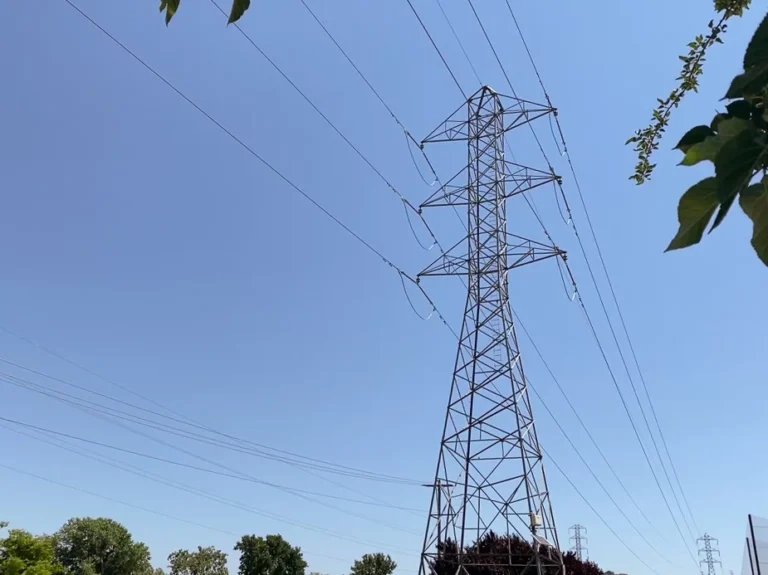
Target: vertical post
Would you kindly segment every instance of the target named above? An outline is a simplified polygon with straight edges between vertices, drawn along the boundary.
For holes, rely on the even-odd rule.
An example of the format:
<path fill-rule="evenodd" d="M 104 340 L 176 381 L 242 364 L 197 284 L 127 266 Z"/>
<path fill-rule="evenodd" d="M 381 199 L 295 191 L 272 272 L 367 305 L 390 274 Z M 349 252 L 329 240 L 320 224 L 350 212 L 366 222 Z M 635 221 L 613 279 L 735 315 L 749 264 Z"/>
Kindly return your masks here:
<path fill-rule="evenodd" d="M 758 551 L 757 550 L 755 535 L 754 530 L 753 519 L 751 514 L 748 515 L 749 521 L 749 525 L 754 552 L 755 560 L 756 571 L 756 575 L 761 575 L 761 569 Z"/>

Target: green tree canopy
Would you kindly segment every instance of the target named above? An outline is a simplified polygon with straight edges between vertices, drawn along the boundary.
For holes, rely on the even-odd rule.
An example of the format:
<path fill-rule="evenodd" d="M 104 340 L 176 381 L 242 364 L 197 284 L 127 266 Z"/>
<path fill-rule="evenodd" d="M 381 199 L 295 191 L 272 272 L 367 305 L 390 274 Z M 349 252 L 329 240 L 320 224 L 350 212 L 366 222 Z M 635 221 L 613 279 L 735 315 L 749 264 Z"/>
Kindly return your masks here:
<path fill-rule="evenodd" d="M 168 558 L 169 563 L 170 575 L 228 575 L 227 560 L 227 554 L 213 547 L 198 547 L 197 551 L 178 550 L 170 554 Z"/>
<path fill-rule="evenodd" d="M 388 555 L 381 553 L 376 553 L 363 555 L 361 559 L 355 561 L 351 568 L 351 575 L 391 575 L 397 567 L 397 563 Z"/>
<path fill-rule="evenodd" d="M 0 541 L 0 575 L 55 575 L 63 573 L 63 569 L 55 563 L 52 538 L 43 536 L 35 536 L 26 531 L 14 529 L 9 531 L 8 535 Z"/>
<path fill-rule="evenodd" d="M 268 535 L 264 538 L 253 535 L 246 535 L 236 544 L 234 549 L 241 552 L 238 575 L 304 575 L 307 564 L 299 547 L 293 547 L 279 535 Z"/>
<path fill-rule="evenodd" d="M 55 535 L 55 558 L 73 575 L 145 575 L 152 572 L 149 549 L 142 543 L 135 542 L 126 528 L 116 521 L 106 518 L 76 518 L 68 521 Z"/>

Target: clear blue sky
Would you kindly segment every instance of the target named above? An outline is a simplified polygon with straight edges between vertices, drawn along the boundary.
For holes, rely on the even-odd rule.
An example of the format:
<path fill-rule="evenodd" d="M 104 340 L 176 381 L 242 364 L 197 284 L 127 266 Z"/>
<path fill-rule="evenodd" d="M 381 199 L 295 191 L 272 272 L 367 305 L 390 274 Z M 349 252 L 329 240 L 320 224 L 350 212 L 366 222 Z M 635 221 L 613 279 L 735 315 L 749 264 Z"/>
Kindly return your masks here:
<path fill-rule="evenodd" d="M 1 325 L 210 426 L 266 444 L 348 465 L 425 481 L 432 478 L 456 344 L 439 321 L 419 321 L 406 303 L 397 275 L 218 130 L 61 1 L 0 3 L 0 168 Z M 764 8 L 761 3 L 728 30 L 727 43 L 711 52 L 701 89 L 676 112 L 652 182 L 639 190 L 628 181 L 635 159 L 623 141 L 647 121 L 653 103 L 672 88 L 681 63 L 675 58 L 710 19 L 710 1 L 645 2 L 513 3 L 561 119 L 591 214 L 677 469 L 699 527 L 720 538 L 726 569 L 740 570 L 746 513 L 764 514 L 766 408 L 764 283 L 768 276 L 749 246 L 751 226 L 738 209 L 700 247 L 666 255 L 662 251 L 676 231 L 676 200 L 710 168 L 683 169 L 670 149 L 684 129 L 711 118 Z M 154 2 L 116 3 L 76 0 L 80 7 L 357 232 L 406 270 L 414 274 L 436 257 L 417 246 L 395 196 L 209 3 L 186 1 L 167 30 Z M 695 573 L 648 470 L 577 304 L 567 302 L 554 264 L 540 264 L 511 276 L 513 303 L 605 452 L 664 538 L 638 516 L 585 437 L 524 337 L 526 365 L 532 381 L 608 487 L 646 536 L 679 567 L 672 568 L 652 553 L 608 501 L 537 401 L 540 440 L 617 533 L 660 573 Z M 242 24 L 261 46 L 405 195 L 417 203 L 432 193 L 415 172 L 400 130 L 296 0 L 255 2 Z M 310 1 L 415 137 L 423 137 L 461 103 L 461 97 L 404 2 Z M 311 570 L 343 574 L 356 556 L 379 549 L 250 514 L 136 477 L 0 429 L 0 460 L 29 472 L 233 533 L 281 533 L 306 551 Z M 33 531 L 53 531 L 70 516 L 105 515 L 118 519 L 149 546 L 158 566 L 174 548 L 212 544 L 231 551 L 235 536 L 189 525 L 0 470 L 1 518 Z M 403 574 L 415 572 L 426 515 L 341 502 L 332 505 L 400 527 L 405 533 L 261 486 L 110 453 L 121 459 L 285 517 L 401 549 L 393 552 Z M 188 462 L 201 463 L 52 400 L 0 382 L 0 415 Z M 551 465 L 547 469 L 562 546 L 570 524 L 588 526 L 590 556 L 605 568 L 637 575 L 650 574 L 610 533 Z M 521 97 L 543 99 L 503 2 L 476 2 Z M 551 190 L 536 197 L 556 242 L 569 251 L 577 278 L 628 399 L 631 394 L 571 230 L 560 218 Z M 259 478 L 303 489 L 362 498 L 284 465 L 169 438 L 180 445 Z M 12 336 L 0 335 L 0 357 L 127 400 L 136 399 Z M 464 0 L 444 2 L 484 81 L 504 93 L 504 81 Z M 466 89 L 477 84 L 432 0 L 414 0 Z M 425 510 L 428 490 L 341 479 L 356 490 L 404 506 Z M 430 279 L 425 285 L 454 326 L 464 302 L 458 281 Z M 537 128 L 564 181 L 585 241 L 590 239 L 575 189 L 544 121 Z M 462 151 L 443 147 L 428 150 L 444 180 L 460 167 Z M 451 213 L 427 214 L 445 245 L 460 239 L 460 228 Z M 546 168 L 523 133 L 514 152 L 528 163 Z M 4 364 L 0 372 L 54 384 Z"/>

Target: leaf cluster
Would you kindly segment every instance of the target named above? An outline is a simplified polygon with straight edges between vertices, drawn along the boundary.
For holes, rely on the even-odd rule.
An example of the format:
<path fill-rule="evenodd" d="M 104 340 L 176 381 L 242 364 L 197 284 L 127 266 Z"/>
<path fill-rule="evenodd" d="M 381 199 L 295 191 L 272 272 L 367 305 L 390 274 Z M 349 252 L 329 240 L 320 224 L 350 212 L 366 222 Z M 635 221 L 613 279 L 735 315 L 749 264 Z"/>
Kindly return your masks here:
<path fill-rule="evenodd" d="M 678 57 L 684 63 L 678 80 L 679 84 L 665 99 L 658 98 L 649 126 L 636 132 L 626 143 L 635 145 L 633 149 L 638 155 L 638 162 L 635 168 L 635 173 L 629 178 L 639 185 L 649 180 L 656 165 L 651 163 L 651 156 L 659 147 L 659 142 L 669 122 L 673 109 L 677 108 L 686 94 L 692 91 L 697 92 L 708 50 L 715 44 L 722 43 L 722 35 L 726 32 L 728 20 L 733 17 L 741 16 L 751 3 L 751 0 L 714 0 L 715 11 L 721 15 L 717 22 L 709 21 L 707 33 L 698 36 L 688 44 L 689 53 Z"/>
<path fill-rule="evenodd" d="M 250 0 L 233 0 L 233 1 L 228 20 L 228 24 L 232 24 L 238 21 L 243 16 L 245 12 L 250 6 Z M 160 5 L 159 9 L 161 13 L 165 11 L 165 19 L 166 25 L 168 25 L 178 10 L 181 2 L 181 0 L 160 0 Z"/>
<path fill-rule="evenodd" d="M 666 250 L 680 249 L 699 243 L 711 221 L 710 232 L 720 225 L 737 198 L 742 209 L 753 222 L 752 246 L 764 264 L 768 265 L 768 153 L 768 16 L 766 16 L 755 33 L 746 50 L 743 63 L 744 71 L 733 79 L 724 99 L 731 100 L 724 113 L 718 113 L 709 125 L 699 125 L 688 131 L 676 146 L 684 155 L 681 165 L 692 166 L 707 161 L 714 165 L 716 175 L 704 179 L 694 185 L 681 197 L 678 208 L 679 231 Z M 752 182 L 762 174 L 761 182 Z"/>

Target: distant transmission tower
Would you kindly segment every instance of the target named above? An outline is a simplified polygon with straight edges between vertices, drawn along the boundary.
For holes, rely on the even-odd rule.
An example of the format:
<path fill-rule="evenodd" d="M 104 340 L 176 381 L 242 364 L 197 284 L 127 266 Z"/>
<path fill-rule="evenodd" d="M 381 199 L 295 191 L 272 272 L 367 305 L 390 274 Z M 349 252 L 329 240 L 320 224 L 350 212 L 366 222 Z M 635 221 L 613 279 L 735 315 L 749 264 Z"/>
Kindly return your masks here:
<path fill-rule="evenodd" d="M 715 568 L 715 564 L 720 564 L 722 569 L 722 564 L 720 560 L 714 558 L 713 554 L 721 555 L 718 549 L 712 545 L 713 541 L 716 545 L 719 541 L 707 534 L 697 540 L 702 546 L 698 551 L 699 555 L 703 554 L 705 558 L 700 561 L 700 565 L 707 565 L 707 572 L 702 571 L 702 575 L 717 575 Z"/>
<path fill-rule="evenodd" d="M 587 530 L 584 526 L 577 524 L 569 528 L 569 533 L 572 533 L 570 540 L 573 544 L 570 550 L 576 555 L 579 560 L 583 560 L 588 559 L 588 549 L 586 545 L 588 541 L 586 536 Z"/>
<path fill-rule="evenodd" d="M 556 180 L 556 175 L 507 161 L 504 150 L 505 133 L 555 111 L 551 108 L 500 95 L 485 85 L 423 141 L 427 143 L 457 141 L 468 143 L 468 165 L 427 200 L 421 207 L 448 206 L 465 210 L 468 235 L 420 273 L 418 277 L 464 275 L 468 291 L 438 461 L 419 571 L 420 575 L 443 575 L 449 567 L 452 575 L 470 573 L 476 565 L 496 574 L 563 575 L 563 565 L 530 400 L 509 302 L 508 281 L 509 270 L 542 260 L 564 255 L 558 248 L 515 235 L 507 230 L 507 199 Z M 467 550 L 468 546 L 489 534 L 520 536 L 534 551 L 523 554 L 511 545 Z"/>

